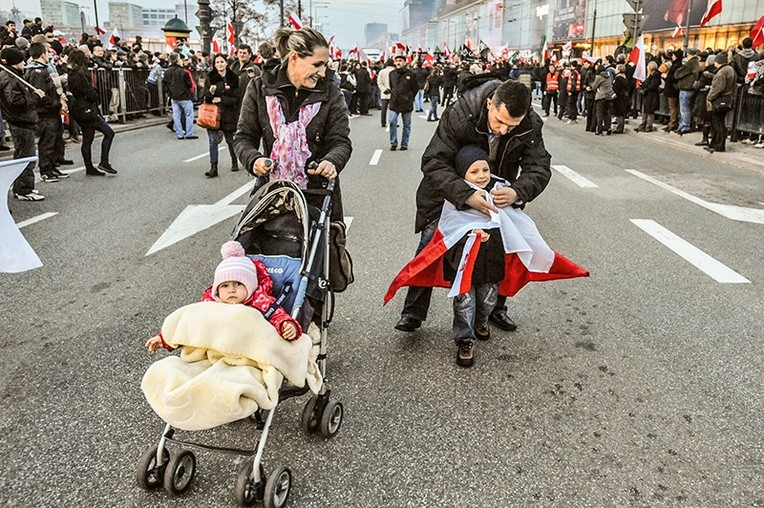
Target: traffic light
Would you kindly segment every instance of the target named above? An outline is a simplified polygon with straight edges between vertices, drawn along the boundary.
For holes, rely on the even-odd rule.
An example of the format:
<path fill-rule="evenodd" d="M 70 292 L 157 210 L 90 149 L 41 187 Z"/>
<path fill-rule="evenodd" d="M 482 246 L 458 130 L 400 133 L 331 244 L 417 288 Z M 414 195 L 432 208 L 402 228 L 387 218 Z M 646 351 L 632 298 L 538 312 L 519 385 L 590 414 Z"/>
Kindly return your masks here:
<path fill-rule="evenodd" d="M 635 41 L 642 32 L 644 24 L 648 18 L 648 14 L 642 14 L 642 10 L 645 0 L 626 0 L 628 4 L 632 7 L 633 12 L 625 13 L 623 15 L 623 22 L 629 33 L 631 41 Z"/>

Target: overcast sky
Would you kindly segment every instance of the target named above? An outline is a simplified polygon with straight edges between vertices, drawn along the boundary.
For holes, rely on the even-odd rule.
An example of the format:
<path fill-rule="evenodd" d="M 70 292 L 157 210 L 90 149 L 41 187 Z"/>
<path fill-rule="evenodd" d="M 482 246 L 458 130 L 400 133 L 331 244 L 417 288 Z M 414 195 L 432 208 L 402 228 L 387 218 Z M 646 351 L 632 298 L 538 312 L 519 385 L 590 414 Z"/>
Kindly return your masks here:
<path fill-rule="evenodd" d="M 325 25 L 322 29 L 327 38 L 336 33 L 336 40 L 342 48 L 350 48 L 357 43 L 363 47 L 365 40 L 364 24 L 373 22 L 388 23 L 388 31 L 399 34 L 401 30 L 403 0 L 313 0 L 313 6 L 316 17 L 314 24 L 319 21 Z M 176 0 L 122 0 L 144 6 L 173 8 Z M 39 0 L 15 0 L 16 6 L 24 12 L 40 13 Z M 99 20 L 108 19 L 108 0 L 98 0 L 98 8 Z M 192 18 L 197 8 L 196 0 L 188 0 L 189 24 L 191 29 L 197 24 Z M 89 7 L 84 13 L 93 19 L 93 0 L 70 0 Z M 310 0 L 302 0 L 303 18 L 304 23 L 308 24 Z M 0 0 L 0 9 L 10 10 L 14 0 Z M 318 6 L 326 3 L 326 7 Z"/>

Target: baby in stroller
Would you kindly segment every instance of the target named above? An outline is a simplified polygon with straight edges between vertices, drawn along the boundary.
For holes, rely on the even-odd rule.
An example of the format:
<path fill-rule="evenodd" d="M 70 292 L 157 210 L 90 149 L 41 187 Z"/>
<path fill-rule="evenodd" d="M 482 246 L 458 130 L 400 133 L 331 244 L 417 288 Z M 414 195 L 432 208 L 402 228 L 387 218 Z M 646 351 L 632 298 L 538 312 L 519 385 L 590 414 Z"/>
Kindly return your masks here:
<path fill-rule="evenodd" d="M 236 241 L 228 241 L 221 248 L 222 261 L 216 268 L 213 285 L 207 288 L 201 297 L 202 302 L 216 301 L 227 304 L 243 304 L 258 310 L 264 315 L 284 339 L 292 342 L 302 334 L 300 324 L 289 315 L 281 306 L 275 305 L 277 299 L 271 295 L 273 284 L 265 266 L 261 261 L 248 258 L 242 245 Z M 160 332 L 145 343 L 150 353 L 154 353 L 160 346 L 168 350 L 175 349 L 164 341 Z"/>

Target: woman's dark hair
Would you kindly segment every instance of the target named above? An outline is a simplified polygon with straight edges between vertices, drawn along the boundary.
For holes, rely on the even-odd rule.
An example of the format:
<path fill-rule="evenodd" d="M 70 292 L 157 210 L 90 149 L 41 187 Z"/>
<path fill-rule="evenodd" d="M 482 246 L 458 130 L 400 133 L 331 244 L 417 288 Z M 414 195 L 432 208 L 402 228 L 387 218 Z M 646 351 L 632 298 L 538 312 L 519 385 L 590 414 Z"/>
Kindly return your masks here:
<path fill-rule="evenodd" d="M 599 73 L 605 72 L 605 70 L 606 70 L 604 65 L 600 64 L 601 65 L 598 65 L 596 70 L 598 74 Z"/>
<path fill-rule="evenodd" d="M 258 46 L 258 52 L 263 59 L 267 60 L 271 58 L 275 55 L 275 49 L 269 42 L 264 42 Z"/>
<path fill-rule="evenodd" d="M 275 32 L 273 39 L 278 52 L 283 62 L 285 63 L 291 51 L 295 51 L 299 57 L 304 58 L 313 55 L 316 48 L 328 48 L 328 43 L 321 33 L 309 27 L 304 27 L 298 30 L 294 30 L 289 28 L 281 28 Z"/>
<path fill-rule="evenodd" d="M 68 65 L 75 69 L 78 69 L 83 71 L 87 71 L 89 63 L 88 59 L 83 51 L 77 49 L 73 49 L 69 55 L 68 61 Z"/>
<path fill-rule="evenodd" d="M 216 53 L 212 55 L 211 60 L 213 67 L 218 57 L 223 58 L 228 64 L 228 59 L 225 54 L 220 53 Z"/>
<path fill-rule="evenodd" d="M 510 116 L 514 118 L 518 118 L 527 114 L 531 104 L 531 91 L 526 85 L 515 80 L 510 79 L 502 83 L 496 90 L 493 96 L 493 103 L 497 108 L 504 104 Z"/>

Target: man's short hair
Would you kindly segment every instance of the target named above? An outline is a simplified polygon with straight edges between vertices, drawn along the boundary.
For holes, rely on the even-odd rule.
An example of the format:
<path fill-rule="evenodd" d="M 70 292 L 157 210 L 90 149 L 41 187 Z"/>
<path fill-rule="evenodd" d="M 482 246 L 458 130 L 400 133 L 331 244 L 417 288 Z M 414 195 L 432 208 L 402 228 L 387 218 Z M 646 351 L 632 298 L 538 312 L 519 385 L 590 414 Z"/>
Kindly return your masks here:
<path fill-rule="evenodd" d="M 751 49 L 753 45 L 753 41 L 751 37 L 747 37 L 743 39 L 742 44 L 743 48 L 746 49 Z"/>
<path fill-rule="evenodd" d="M 395 60 L 401 59 L 406 60 L 406 59 L 405 55 L 395 55 L 394 57 L 394 61 Z"/>
<path fill-rule="evenodd" d="M 180 61 L 180 57 L 179 53 L 175 52 L 171 52 L 169 56 L 169 60 L 170 64 L 178 64 Z"/>
<path fill-rule="evenodd" d="M 15 21 L 11 20 L 7 20 L 9 21 L 6 21 L 5 25 L 6 27 L 12 24 L 15 26 Z"/>
<path fill-rule="evenodd" d="M 511 117 L 518 118 L 527 114 L 531 106 L 531 91 L 526 85 L 515 80 L 506 80 L 495 91 L 493 97 L 493 104 L 497 107 L 504 105 Z"/>
<path fill-rule="evenodd" d="M 32 59 L 39 59 L 42 55 L 46 54 L 47 50 L 44 44 L 39 42 L 35 42 L 29 45 L 29 54 Z"/>
<path fill-rule="evenodd" d="M 249 45 L 245 44 L 241 44 L 237 47 L 237 51 L 240 50 L 245 50 L 249 52 L 249 54 L 251 54 L 253 53 L 252 49 Z"/>

